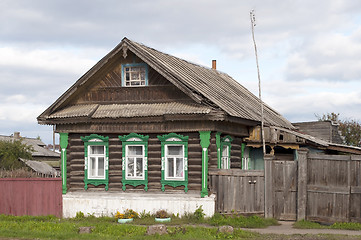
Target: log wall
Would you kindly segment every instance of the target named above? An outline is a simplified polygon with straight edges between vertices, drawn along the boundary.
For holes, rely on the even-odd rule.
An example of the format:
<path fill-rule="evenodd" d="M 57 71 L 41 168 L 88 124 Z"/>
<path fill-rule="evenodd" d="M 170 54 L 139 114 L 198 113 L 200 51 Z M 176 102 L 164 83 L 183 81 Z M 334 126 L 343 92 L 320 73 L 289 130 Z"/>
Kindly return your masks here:
<path fill-rule="evenodd" d="M 67 169 L 67 182 L 69 191 L 84 191 L 84 143 L 80 138 L 91 134 L 71 133 L 69 137 Z M 201 191 L 202 156 L 202 149 L 200 145 L 199 132 L 185 133 L 179 133 L 180 134 L 189 137 L 188 144 L 188 189 L 191 190 Z M 120 135 L 127 135 L 125 134 L 115 134 L 97 133 L 100 135 L 109 137 L 109 190 L 122 191 L 122 143 L 118 137 Z M 149 134 L 139 133 L 145 135 L 149 135 L 148 146 L 148 191 L 161 191 L 161 186 L 160 182 L 161 178 L 161 143 L 156 134 Z M 241 150 L 241 139 L 233 136 L 231 155 L 232 167 L 240 168 Z M 215 138 L 215 133 L 211 133 L 211 142 L 208 153 L 209 155 L 209 169 L 217 169 L 217 152 Z M 88 184 L 89 189 L 93 189 L 104 190 L 104 185 L 96 186 Z M 174 188 L 166 185 L 166 190 L 175 190 L 184 191 L 184 187 L 180 187 Z M 136 189 L 143 190 L 144 186 L 135 187 L 127 185 L 127 191 Z"/>

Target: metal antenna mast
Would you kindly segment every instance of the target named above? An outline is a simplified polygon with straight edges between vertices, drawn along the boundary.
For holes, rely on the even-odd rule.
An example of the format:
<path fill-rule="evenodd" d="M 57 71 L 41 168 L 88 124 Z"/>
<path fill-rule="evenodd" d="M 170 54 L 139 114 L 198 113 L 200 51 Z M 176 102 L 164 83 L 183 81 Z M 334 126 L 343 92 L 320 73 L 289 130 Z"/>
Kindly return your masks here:
<path fill-rule="evenodd" d="M 261 133 L 263 149 L 263 155 L 267 154 L 266 153 L 265 141 L 264 134 L 264 107 L 261 95 L 261 82 L 259 66 L 258 59 L 257 48 L 254 33 L 254 28 L 256 25 L 256 21 L 255 14 L 254 10 L 251 10 L 250 13 L 251 24 L 253 41 L 254 45 L 256 60 L 257 70 L 258 78 L 259 96 L 261 108 Z"/>

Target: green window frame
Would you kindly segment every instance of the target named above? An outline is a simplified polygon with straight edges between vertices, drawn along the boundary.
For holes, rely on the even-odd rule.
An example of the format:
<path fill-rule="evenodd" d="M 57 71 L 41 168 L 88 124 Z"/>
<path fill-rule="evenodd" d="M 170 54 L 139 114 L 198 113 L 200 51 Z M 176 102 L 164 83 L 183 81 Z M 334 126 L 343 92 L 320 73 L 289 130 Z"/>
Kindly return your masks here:
<path fill-rule="evenodd" d="M 162 191 L 165 191 L 165 184 L 173 187 L 184 186 L 184 191 L 187 192 L 188 188 L 188 136 L 185 136 L 174 133 L 170 133 L 160 136 L 159 134 L 158 138 L 161 142 L 161 179 Z"/>
<path fill-rule="evenodd" d="M 106 137 L 95 134 L 90 134 L 92 135 L 86 136 L 81 138 L 84 143 L 84 181 L 85 185 L 84 187 L 87 191 L 89 183 L 90 184 L 97 186 L 104 184 L 105 186 L 105 190 L 108 190 L 109 184 L 109 137 Z"/>
<path fill-rule="evenodd" d="M 122 86 L 125 87 L 137 87 L 148 86 L 148 65 L 144 63 L 133 63 L 129 64 L 122 64 Z"/>
<path fill-rule="evenodd" d="M 220 161 L 219 164 L 221 169 L 230 169 L 231 165 L 231 160 L 230 162 L 231 156 L 231 142 L 234 140 L 228 135 L 223 138 L 222 139 L 220 145 L 220 155 L 218 160 Z"/>
<path fill-rule="evenodd" d="M 119 138 L 122 142 L 122 188 L 124 192 L 126 189 L 126 185 L 130 185 L 135 187 L 141 185 L 145 185 L 144 190 L 147 191 L 148 189 L 148 142 L 149 136 L 146 136 L 134 133 L 130 133 L 129 135 L 119 136 Z"/>

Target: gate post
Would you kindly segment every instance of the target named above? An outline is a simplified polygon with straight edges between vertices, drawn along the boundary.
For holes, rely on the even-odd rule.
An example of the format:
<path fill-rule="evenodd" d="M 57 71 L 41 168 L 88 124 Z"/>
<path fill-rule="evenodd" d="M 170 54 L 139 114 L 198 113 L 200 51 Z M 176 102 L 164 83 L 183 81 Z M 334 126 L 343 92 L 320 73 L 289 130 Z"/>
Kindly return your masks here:
<path fill-rule="evenodd" d="M 267 153 L 264 157 L 264 161 L 265 165 L 264 167 L 265 185 L 265 193 L 264 208 L 265 218 L 273 218 L 274 216 L 274 210 L 273 183 L 272 163 L 274 156 Z"/>
<path fill-rule="evenodd" d="M 307 169 L 308 153 L 308 149 L 304 148 L 300 148 L 298 151 L 298 182 L 297 203 L 297 220 L 307 219 L 306 218 L 307 195 Z"/>

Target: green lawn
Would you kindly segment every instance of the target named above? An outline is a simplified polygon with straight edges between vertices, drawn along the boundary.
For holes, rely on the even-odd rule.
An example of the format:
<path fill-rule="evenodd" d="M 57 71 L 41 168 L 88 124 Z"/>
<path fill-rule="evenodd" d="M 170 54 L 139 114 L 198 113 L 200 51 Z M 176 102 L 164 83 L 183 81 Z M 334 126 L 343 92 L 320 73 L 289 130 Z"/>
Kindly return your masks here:
<path fill-rule="evenodd" d="M 246 217 L 234 215 L 230 216 L 225 216 L 217 214 L 211 218 L 205 218 L 201 211 L 192 214 L 188 214 L 180 218 L 172 215 L 172 221 L 164 224 L 168 227 L 168 235 L 160 235 L 146 236 L 147 225 L 156 224 L 152 215 L 148 214 L 140 214 L 140 218 L 136 219 L 130 224 L 118 224 L 115 218 L 107 217 L 103 217 L 97 218 L 93 216 L 84 217 L 84 214 L 80 213 L 74 218 L 66 219 L 60 219 L 53 216 L 36 217 L 30 216 L 24 216 L 20 217 L 12 216 L 0 215 L 0 239 L 6 238 L 13 239 L 95 239 L 198 239 L 304 239 L 334 239 L 341 240 L 346 236 L 324 235 L 294 235 L 290 236 L 270 234 L 260 234 L 246 231 L 239 228 L 261 228 L 278 224 L 276 220 L 272 219 L 266 219 L 256 216 Z M 304 228 L 311 228 L 326 227 L 321 225 L 305 221 L 300 221 L 294 225 Z M 218 227 L 222 225 L 230 225 L 235 228 L 233 234 L 221 233 L 218 232 Z M 360 224 L 346 223 L 348 224 L 336 224 L 328 227 L 333 228 L 349 229 L 352 226 L 360 227 Z M 79 227 L 92 227 L 92 232 L 89 234 L 78 234 Z"/>

